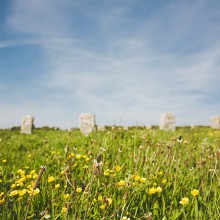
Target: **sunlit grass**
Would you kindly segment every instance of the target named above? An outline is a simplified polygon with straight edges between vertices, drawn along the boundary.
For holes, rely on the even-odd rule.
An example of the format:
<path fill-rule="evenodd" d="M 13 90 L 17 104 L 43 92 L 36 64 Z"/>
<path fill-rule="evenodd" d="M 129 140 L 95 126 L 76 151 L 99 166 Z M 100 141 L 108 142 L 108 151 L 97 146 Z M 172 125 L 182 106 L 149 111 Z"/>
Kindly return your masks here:
<path fill-rule="evenodd" d="M 175 132 L 166 132 L 155 129 L 151 130 L 146 130 L 135 128 L 124 131 L 120 128 L 110 129 L 104 132 L 95 132 L 86 137 L 81 134 L 78 130 L 68 131 L 35 130 L 32 135 L 21 134 L 17 131 L 0 130 L 0 219 L 24 219 L 27 213 L 27 219 L 161 219 L 205 219 L 220 219 L 220 186 L 219 169 L 220 147 L 220 131 L 203 127 L 191 129 L 187 128 L 180 128 Z M 42 165 L 46 165 L 46 170 L 36 185 Z M 98 155 L 102 155 L 99 159 Z"/>

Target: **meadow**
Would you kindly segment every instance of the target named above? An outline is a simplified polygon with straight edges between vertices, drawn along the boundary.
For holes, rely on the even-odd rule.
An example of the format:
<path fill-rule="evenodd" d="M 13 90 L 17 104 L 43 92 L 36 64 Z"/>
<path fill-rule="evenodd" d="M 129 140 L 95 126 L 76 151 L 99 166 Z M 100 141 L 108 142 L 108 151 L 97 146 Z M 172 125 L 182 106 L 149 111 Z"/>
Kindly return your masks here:
<path fill-rule="evenodd" d="M 35 129 L 32 135 L 20 134 L 19 130 L 0 130 L 0 219 L 20 220 L 33 219 L 82 219 L 91 219 L 98 220 L 111 219 L 130 220 L 135 219 L 144 220 L 173 220 L 177 219 L 198 220 L 220 220 L 220 184 L 219 169 L 220 147 L 220 130 L 216 130 L 205 127 L 196 127 L 192 129 L 188 127 L 179 128 L 175 131 L 161 131 L 156 128 L 150 130 L 134 127 L 125 131 L 120 126 L 102 131 L 94 132 L 85 137 L 79 130 L 66 131 L 47 129 Z"/>

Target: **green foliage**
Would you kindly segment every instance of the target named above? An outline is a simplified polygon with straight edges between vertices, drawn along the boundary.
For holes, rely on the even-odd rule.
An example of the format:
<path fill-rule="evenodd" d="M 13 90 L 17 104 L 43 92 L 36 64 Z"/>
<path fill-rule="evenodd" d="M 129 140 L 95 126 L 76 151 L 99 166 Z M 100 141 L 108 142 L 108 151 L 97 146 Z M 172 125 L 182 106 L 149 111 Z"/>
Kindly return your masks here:
<path fill-rule="evenodd" d="M 207 127 L 197 127 L 191 130 L 189 127 L 179 128 L 175 131 L 165 132 L 157 129 L 149 130 L 139 127 L 133 127 L 125 131 L 121 128 L 109 128 L 105 131 L 95 132 L 86 137 L 79 130 L 65 131 L 46 128 L 36 129 L 32 135 L 20 134 L 19 129 L 5 130 L 0 130 L 0 219 L 25 219 L 26 213 L 29 219 L 84 219 L 188 219 L 202 220 L 209 219 L 213 220 L 220 219 L 220 180 L 219 176 L 220 140 L 220 131 L 211 129 Z M 42 175 L 38 184 L 36 182 L 42 165 L 46 165 L 46 170 Z M 102 157 L 97 158 L 101 153 Z M 191 193 L 193 189 L 195 194 Z"/>

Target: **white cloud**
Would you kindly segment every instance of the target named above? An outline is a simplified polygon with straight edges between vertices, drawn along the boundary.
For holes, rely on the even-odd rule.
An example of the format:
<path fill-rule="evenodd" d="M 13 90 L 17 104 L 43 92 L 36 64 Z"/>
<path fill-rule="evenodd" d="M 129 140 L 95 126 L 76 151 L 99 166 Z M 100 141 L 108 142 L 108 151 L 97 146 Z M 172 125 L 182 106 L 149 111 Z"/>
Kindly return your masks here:
<path fill-rule="evenodd" d="M 41 125 L 44 122 L 61 125 L 70 127 L 70 123 L 78 124 L 78 113 L 93 111 L 97 116 L 97 122 L 103 124 L 122 123 L 157 124 L 161 113 L 172 111 L 177 115 L 177 123 L 182 124 L 196 124 L 203 123 L 208 124 L 208 118 L 213 114 L 218 114 L 220 103 L 216 102 L 210 106 L 203 106 L 211 93 L 218 97 L 217 86 L 220 81 L 218 61 L 220 57 L 220 44 L 214 34 L 214 29 L 218 26 L 209 24 L 206 20 L 211 14 L 210 10 L 202 18 L 201 14 L 206 12 L 204 8 L 206 1 L 198 1 L 192 4 L 188 2 L 167 4 L 149 15 L 145 16 L 141 19 L 130 17 L 135 3 L 131 1 L 127 4 L 113 5 L 104 5 L 102 9 L 97 5 L 89 6 L 85 2 L 77 1 L 72 2 L 64 1 L 37 1 L 19 0 L 13 3 L 12 13 L 8 18 L 7 23 L 13 31 L 31 35 L 30 38 L 24 42 L 41 46 L 45 53 L 45 72 L 39 80 L 40 89 L 45 91 L 44 95 L 38 95 L 45 100 L 22 101 L 23 104 L 11 106 L 11 109 L 18 107 L 18 112 L 16 117 L 20 116 L 29 109 L 38 116 Z M 203 28 L 209 25 L 207 31 L 211 33 L 215 41 L 211 42 L 209 34 L 199 28 L 199 21 L 205 21 Z M 94 26 L 83 28 L 76 22 L 81 21 Z M 55 90 L 60 92 L 58 100 L 55 95 L 46 93 Z M 0 48 L 4 47 L 8 43 L 1 43 Z M 1 105 L 6 106 L 2 113 L 8 108 L 7 103 Z M 218 34 L 220 30 L 216 29 L 215 33 Z M 194 48 L 194 42 L 199 48 Z M 47 107 L 42 108 L 42 102 Z"/>

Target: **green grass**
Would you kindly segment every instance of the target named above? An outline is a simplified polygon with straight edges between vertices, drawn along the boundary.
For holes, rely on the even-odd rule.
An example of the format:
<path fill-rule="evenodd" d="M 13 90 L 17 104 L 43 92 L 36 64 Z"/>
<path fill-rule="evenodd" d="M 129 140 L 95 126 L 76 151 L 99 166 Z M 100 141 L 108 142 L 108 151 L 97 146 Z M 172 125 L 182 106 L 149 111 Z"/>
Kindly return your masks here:
<path fill-rule="evenodd" d="M 121 128 L 109 129 L 104 132 L 95 132 L 86 137 L 77 130 L 70 131 L 56 131 L 47 129 L 35 129 L 32 135 L 19 134 L 19 130 L 0 130 L 0 219 L 25 219 L 25 214 L 30 219 L 45 219 L 49 217 L 53 219 L 127 219 L 151 219 L 172 220 L 176 219 L 215 220 L 220 219 L 220 184 L 219 169 L 220 147 L 220 131 L 211 129 L 207 127 L 197 127 L 192 130 L 188 127 L 179 128 L 175 131 L 165 132 L 157 129 L 149 130 L 134 127 L 126 131 Z M 33 186 L 41 169 L 41 165 L 46 165 L 46 170 L 42 176 L 38 185 L 39 193 L 31 197 Z M 102 154 L 101 166 L 94 170 L 94 160 L 99 154 Z M 185 196 L 189 201 L 185 206 L 179 203 Z M 199 190 L 199 194 L 195 197 L 190 193 L 194 189 Z M 48 182 L 48 177 L 54 177 L 53 182 Z M 182 139 L 178 140 L 181 135 Z"/>

